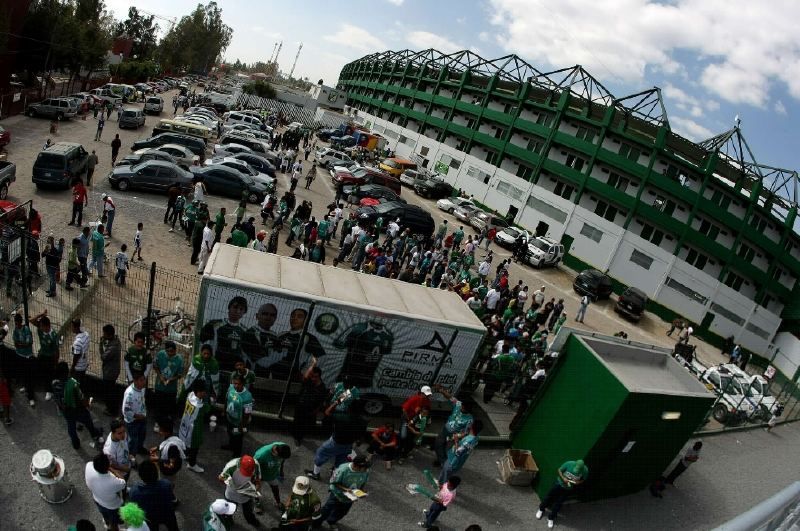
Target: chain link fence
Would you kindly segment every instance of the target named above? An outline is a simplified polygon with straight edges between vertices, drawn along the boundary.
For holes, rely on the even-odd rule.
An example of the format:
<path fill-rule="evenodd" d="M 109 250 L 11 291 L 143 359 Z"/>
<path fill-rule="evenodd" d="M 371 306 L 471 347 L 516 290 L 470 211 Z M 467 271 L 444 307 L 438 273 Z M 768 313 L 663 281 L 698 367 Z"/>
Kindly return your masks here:
<path fill-rule="evenodd" d="M 341 118 L 337 118 L 333 116 L 325 115 L 319 120 L 316 119 L 316 111 L 299 106 L 295 104 L 266 98 L 262 98 L 254 95 L 241 94 L 237 100 L 237 104 L 240 108 L 264 110 L 278 115 L 288 123 L 295 122 L 299 122 L 311 129 L 328 128 L 334 128 L 339 126 L 342 122 Z"/>

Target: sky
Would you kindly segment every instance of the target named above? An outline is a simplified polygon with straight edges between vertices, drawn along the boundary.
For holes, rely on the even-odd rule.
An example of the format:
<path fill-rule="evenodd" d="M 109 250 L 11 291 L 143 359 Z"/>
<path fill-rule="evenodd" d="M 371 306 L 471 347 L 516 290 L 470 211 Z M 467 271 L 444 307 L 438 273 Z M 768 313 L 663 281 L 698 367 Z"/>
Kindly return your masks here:
<path fill-rule="evenodd" d="M 800 2 L 793 0 L 754 2 L 750 0 L 478 0 L 342 0 L 336 1 L 218 0 L 225 22 L 233 28 L 233 41 L 225 53 L 225 61 L 268 61 L 276 42 L 284 42 L 278 60 L 281 70 L 289 73 L 300 43 L 304 44 L 294 74 L 334 86 L 342 65 L 377 51 L 433 48 L 445 52 L 468 49 L 487 59 L 516 54 L 542 72 L 580 64 L 618 98 L 657 86 L 662 90 L 672 130 L 696 142 L 732 128 L 737 115 L 741 120 L 741 129 L 758 163 L 797 170 L 800 141 L 791 124 L 800 114 L 800 34 L 794 25 L 800 17 Z M 166 18 L 186 16 L 198 3 L 190 0 L 135 0 L 137 8 Z M 105 0 L 108 7 L 119 19 L 125 18 L 131 1 Z M 159 23 L 165 30 L 171 23 L 158 18 Z"/>

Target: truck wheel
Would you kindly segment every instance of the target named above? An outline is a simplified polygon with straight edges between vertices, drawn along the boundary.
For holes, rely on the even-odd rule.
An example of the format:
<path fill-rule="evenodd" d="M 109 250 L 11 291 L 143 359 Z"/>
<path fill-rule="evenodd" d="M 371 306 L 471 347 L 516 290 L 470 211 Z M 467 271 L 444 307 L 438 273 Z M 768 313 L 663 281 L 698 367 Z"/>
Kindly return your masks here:
<path fill-rule="evenodd" d="M 388 401 L 386 397 L 382 395 L 366 395 L 362 397 L 363 410 L 366 415 L 371 416 L 377 416 L 384 412 L 388 407 Z"/>
<path fill-rule="evenodd" d="M 9 186 L 6 182 L 6 184 L 3 184 L 0 188 L 0 200 L 4 200 L 6 199 L 8 195 Z"/>
<path fill-rule="evenodd" d="M 130 184 L 129 180 L 125 179 L 120 179 L 122 180 L 119 180 L 117 185 L 118 189 L 122 191 L 126 191 L 130 189 Z"/>
<path fill-rule="evenodd" d="M 717 404 L 714 408 L 712 415 L 715 420 L 723 425 L 728 419 L 728 412 L 726 406 L 723 404 Z"/>

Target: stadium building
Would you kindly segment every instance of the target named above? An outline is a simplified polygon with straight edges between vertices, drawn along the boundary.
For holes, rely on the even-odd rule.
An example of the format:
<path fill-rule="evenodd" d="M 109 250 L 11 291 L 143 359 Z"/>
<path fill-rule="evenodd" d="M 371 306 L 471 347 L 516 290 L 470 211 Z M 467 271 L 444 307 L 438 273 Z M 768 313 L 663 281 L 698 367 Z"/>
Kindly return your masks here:
<path fill-rule="evenodd" d="M 673 133 L 658 87 L 625 97 L 616 97 L 579 65 L 544 74 L 514 55 L 488 61 L 468 51 L 445 54 L 432 50 L 376 53 L 347 64 L 341 71 L 338 88 L 347 91 L 350 111 L 360 123 L 385 136 L 397 156 L 409 158 L 444 175 L 447 181 L 484 205 L 514 219 L 518 225 L 561 241 L 569 251 L 565 263 L 576 269 L 590 267 L 609 272 L 617 288 L 637 286 L 652 298 L 649 309 L 669 321 L 678 314 L 693 322 L 700 336 L 718 345 L 729 336 L 756 353 L 768 357 L 782 340 L 788 349 L 797 340 L 780 331 L 797 332 L 800 316 L 797 279 L 800 274 L 800 236 L 794 229 L 797 216 L 797 172 L 758 164 L 750 150 L 737 121 L 732 129 L 698 144 Z"/>

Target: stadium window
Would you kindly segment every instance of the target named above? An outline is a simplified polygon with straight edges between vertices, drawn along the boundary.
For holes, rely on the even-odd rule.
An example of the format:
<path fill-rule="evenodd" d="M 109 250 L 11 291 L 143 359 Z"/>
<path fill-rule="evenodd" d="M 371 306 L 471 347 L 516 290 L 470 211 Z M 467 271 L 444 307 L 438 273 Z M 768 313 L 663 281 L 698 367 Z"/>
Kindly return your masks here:
<path fill-rule="evenodd" d="M 614 222 L 618 212 L 618 208 L 607 203 L 599 200 L 594 212 L 596 215 L 600 216 L 609 221 Z"/>
<path fill-rule="evenodd" d="M 571 196 L 575 190 L 575 187 L 562 181 L 558 181 L 554 189 L 554 194 L 571 201 Z"/>
<path fill-rule="evenodd" d="M 743 283 L 744 283 L 744 279 L 740 276 L 732 272 L 729 272 L 725 280 L 724 284 L 729 287 L 736 291 L 740 290 Z"/>
<path fill-rule="evenodd" d="M 699 252 L 694 249 L 690 248 L 685 259 L 686 262 L 693 266 L 702 271 L 708 261 L 708 257 Z"/>
<path fill-rule="evenodd" d="M 737 253 L 738 256 L 748 262 L 751 262 L 755 254 L 755 250 L 751 247 L 741 242 L 739 249 Z"/>
<path fill-rule="evenodd" d="M 641 153 L 641 150 L 628 144 L 623 143 L 620 147 L 619 155 L 632 161 L 637 162 Z"/>
<path fill-rule="evenodd" d="M 535 139 L 530 139 L 527 145 L 527 150 L 531 151 L 538 154 L 540 153 L 544 144 L 542 141 Z"/>
<path fill-rule="evenodd" d="M 638 265 L 644 269 L 649 270 L 654 260 L 653 258 L 635 249 L 634 249 L 630 257 L 630 261 L 635 264 Z"/>
<path fill-rule="evenodd" d="M 576 138 L 581 139 L 587 142 L 592 142 L 596 134 L 595 131 L 587 127 L 579 126 L 576 133 Z"/>
<path fill-rule="evenodd" d="M 715 225 L 705 219 L 702 219 L 700 226 L 697 230 L 700 233 L 706 236 L 712 240 L 716 240 L 719 233 L 719 228 Z"/>
<path fill-rule="evenodd" d="M 523 164 L 519 164 L 516 174 L 516 176 L 526 180 L 529 182 L 533 174 L 533 168 Z"/>
<path fill-rule="evenodd" d="M 624 193 L 629 183 L 630 183 L 629 179 L 621 176 L 613 171 L 609 176 L 607 183 L 610 186 Z"/>
<path fill-rule="evenodd" d="M 581 171 L 585 163 L 585 160 L 570 153 L 566 158 L 565 165 L 574 169 L 577 171 Z"/>
<path fill-rule="evenodd" d="M 664 233 L 660 230 L 649 224 L 645 223 L 642 228 L 640 233 L 640 237 L 656 245 L 660 245 L 664 237 Z"/>
<path fill-rule="evenodd" d="M 601 241 L 603 233 L 602 231 L 586 223 L 584 223 L 582 228 L 580 234 L 598 243 Z"/>

